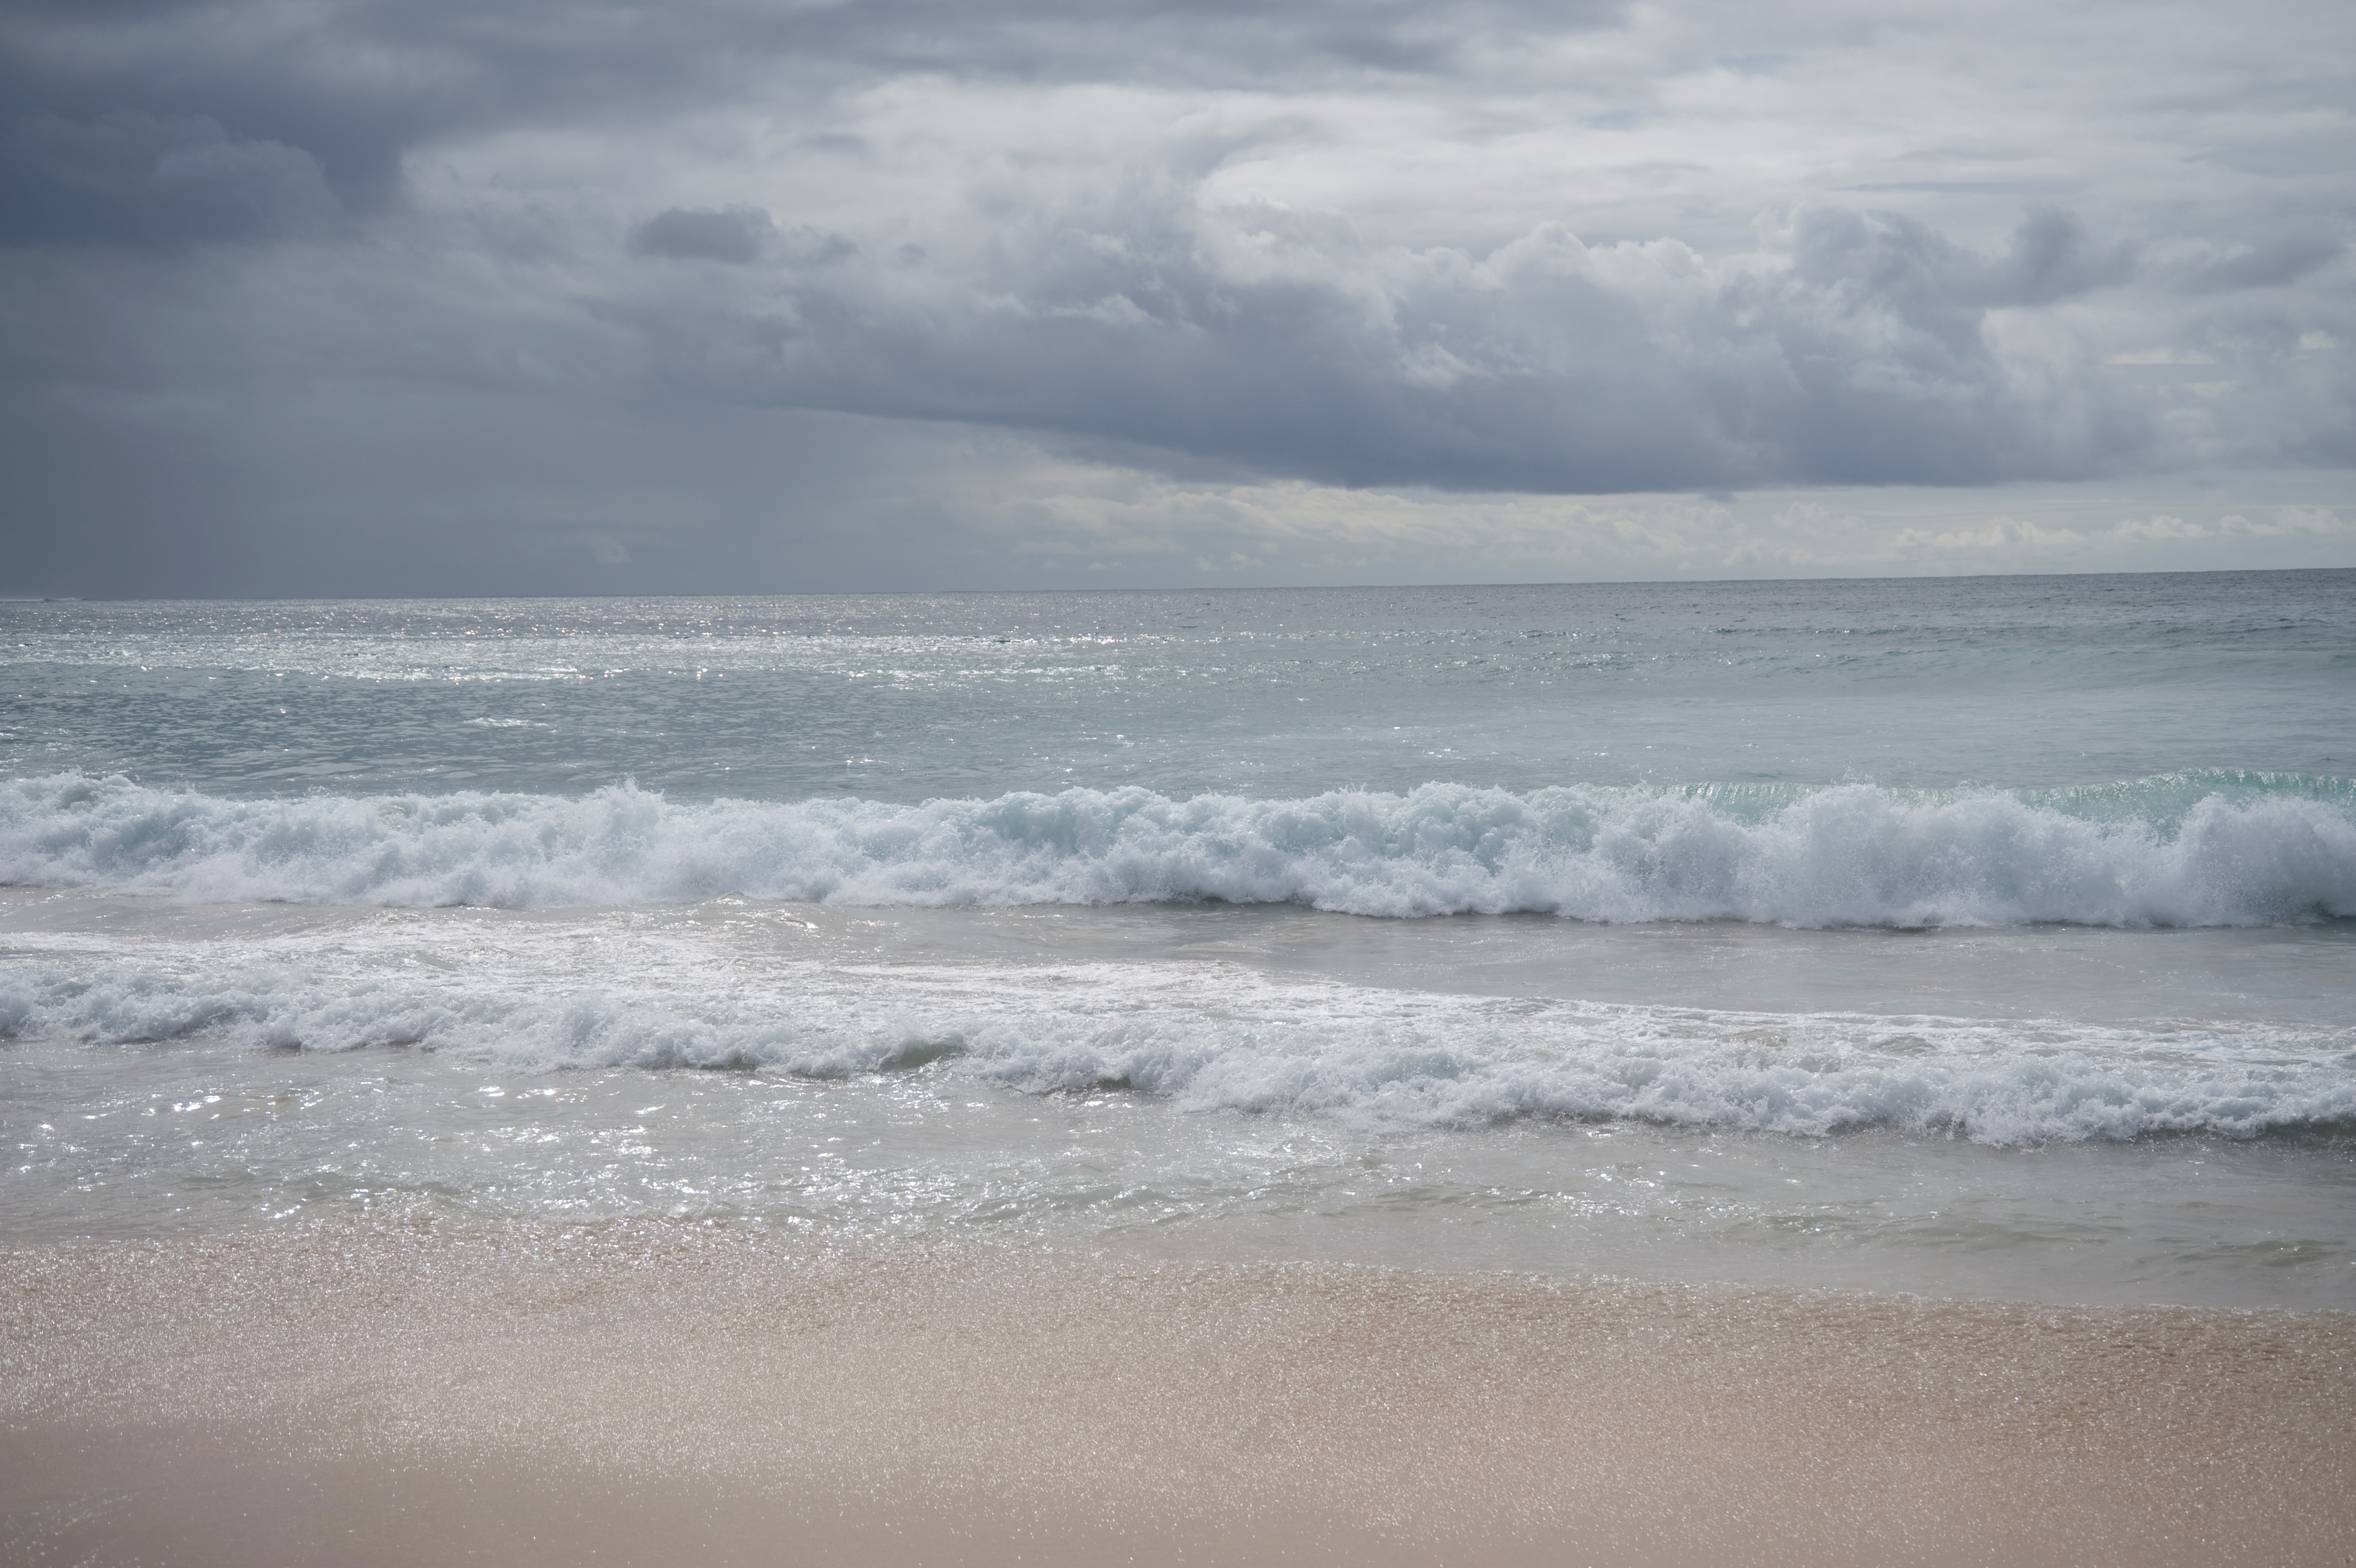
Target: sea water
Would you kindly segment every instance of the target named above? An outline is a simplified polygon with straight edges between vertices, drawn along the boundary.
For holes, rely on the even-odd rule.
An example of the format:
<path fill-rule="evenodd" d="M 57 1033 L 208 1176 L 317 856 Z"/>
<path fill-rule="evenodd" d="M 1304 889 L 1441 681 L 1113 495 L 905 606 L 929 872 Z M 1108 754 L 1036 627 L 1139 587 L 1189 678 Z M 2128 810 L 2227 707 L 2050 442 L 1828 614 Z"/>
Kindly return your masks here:
<path fill-rule="evenodd" d="M 18 1240 L 198 1232 L 361 1215 L 457 1224 L 651 1217 L 776 1228 L 817 1241 L 893 1239 L 2206 1305 L 2356 1308 L 2356 572 L 1665 585 L 686 599 L 0 605 L 0 1219 Z"/>

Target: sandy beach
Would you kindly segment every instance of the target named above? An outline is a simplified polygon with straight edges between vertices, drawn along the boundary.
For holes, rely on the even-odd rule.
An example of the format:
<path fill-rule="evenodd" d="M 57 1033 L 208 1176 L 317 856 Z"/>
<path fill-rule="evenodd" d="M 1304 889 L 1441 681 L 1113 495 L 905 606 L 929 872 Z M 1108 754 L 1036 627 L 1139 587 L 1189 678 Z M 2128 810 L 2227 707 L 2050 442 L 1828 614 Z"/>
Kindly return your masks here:
<path fill-rule="evenodd" d="M 7 1254 L 0 1414 L 0 1557 L 12 1563 L 2340 1563 L 2356 1530 L 2356 1321 L 2343 1316 L 2089 1308 L 1298 1266 L 1176 1264 L 971 1247 L 800 1251 L 758 1230 L 643 1223 L 573 1230 L 333 1226 L 220 1240 L 58 1245 Z"/>
<path fill-rule="evenodd" d="M 0 10 L 0 1559 L 9 1568 L 2356 1568 L 2356 0 L 1829 5 L 1821 0 L 16 0 Z"/>

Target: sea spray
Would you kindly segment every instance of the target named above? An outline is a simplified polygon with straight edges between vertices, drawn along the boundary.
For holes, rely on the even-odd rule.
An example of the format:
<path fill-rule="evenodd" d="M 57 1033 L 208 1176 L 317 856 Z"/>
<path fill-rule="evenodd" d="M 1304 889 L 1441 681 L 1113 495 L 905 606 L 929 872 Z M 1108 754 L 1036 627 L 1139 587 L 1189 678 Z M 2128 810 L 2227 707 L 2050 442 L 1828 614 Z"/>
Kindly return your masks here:
<path fill-rule="evenodd" d="M 759 897 L 880 906 L 994 906 L 1214 900 L 1300 905 L 1376 917 L 1534 911 L 1605 922 L 1735 920 L 1819 928 L 2067 923 L 2125 928 L 2288 924 L 2356 916 L 2356 814 L 2344 779 L 2222 776 L 2207 789 L 2181 775 L 2082 791 L 1901 791 L 1862 782 L 1782 793 L 1568 786 L 1523 794 L 1438 782 L 1401 794 L 1337 790 L 1292 800 L 1088 789 L 898 805 L 851 799 L 677 803 L 624 782 L 579 797 L 478 793 L 232 800 L 69 773 L 0 784 L 0 881 L 166 894 L 185 899 L 535 908 L 692 899 L 736 890 Z"/>
<path fill-rule="evenodd" d="M 956 1073 L 1028 1094 L 1131 1090 L 1187 1110 L 1305 1115 L 1366 1126 L 1458 1128 L 1515 1121 L 1619 1119 L 1809 1136 L 1871 1126 L 1938 1130 L 1997 1145 L 2194 1131 L 2239 1136 L 2356 1121 L 2356 1079 L 2344 1071 L 2345 1031 L 2292 1026 L 2001 1021 L 1845 1014 L 1783 1014 L 1416 993 L 1334 983 L 1278 982 L 1233 966 L 1066 965 L 994 973 L 965 967 L 788 964 L 652 972 L 637 984 L 552 990 L 508 984 L 505 963 L 440 979 L 286 962 L 184 962 L 17 963 L 0 974 L 0 1023 L 17 1039 L 75 1038 L 97 1044 L 236 1041 L 255 1048 L 334 1052 L 391 1046 L 423 1047 L 515 1070 L 723 1069 L 838 1079 L 923 1070 Z"/>

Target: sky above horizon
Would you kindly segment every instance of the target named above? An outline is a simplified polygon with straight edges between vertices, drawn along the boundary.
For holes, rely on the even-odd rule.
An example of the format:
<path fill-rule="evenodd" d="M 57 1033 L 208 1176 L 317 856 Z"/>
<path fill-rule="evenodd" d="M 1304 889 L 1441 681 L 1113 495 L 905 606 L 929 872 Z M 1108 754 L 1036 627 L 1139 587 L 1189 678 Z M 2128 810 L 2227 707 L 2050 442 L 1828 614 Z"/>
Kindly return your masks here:
<path fill-rule="evenodd" d="M 0 13 L 0 593 L 102 596 L 782 591 L 1656 578 L 2356 565 L 2356 7 L 2311 0 L 1982 5 L 1153 0 L 12 0 Z"/>

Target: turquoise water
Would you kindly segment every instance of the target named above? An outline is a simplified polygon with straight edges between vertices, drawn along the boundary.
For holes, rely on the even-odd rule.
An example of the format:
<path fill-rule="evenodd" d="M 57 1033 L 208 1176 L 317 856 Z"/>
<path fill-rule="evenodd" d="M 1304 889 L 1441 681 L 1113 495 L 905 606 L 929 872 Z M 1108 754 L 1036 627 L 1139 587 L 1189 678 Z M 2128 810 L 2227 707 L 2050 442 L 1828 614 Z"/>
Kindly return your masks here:
<path fill-rule="evenodd" d="M 2096 786 L 2212 768 L 2344 779 L 2356 775 L 2356 572 L 1456 589 L 930 596 L 764 599 L 0 605 L 0 649 L 13 645 L 0 763 L 12 776 L 123 772 L 153 786 L 243 800 L 320 789 L 358 795 L 462 789 L 573 796 L 627 779 L 680 801 L 852 797 L 892 803 L 1076 787 L 1291 799 L 1351 788 L 1401 793 L 1434 780 L 1522 792 L 1569 785 L 1823 785 L 1862 777 L 1895 788 Z"/>
<path fill-rule="evenodd" d="M 10 1150 L 0 1215 L 20 1235 L 110 1234 L 274 1223 L 355 1208 L 498 1217 L 669 1212 L 827 1232 L 1011 1235 L 1072 1245 L 1983 1291 L 2056 1298 L 2356 1306 L 2356 573 L 1481 589 L 803 598 L 798 599 L 0 605 L 0 1118 Z"/>

